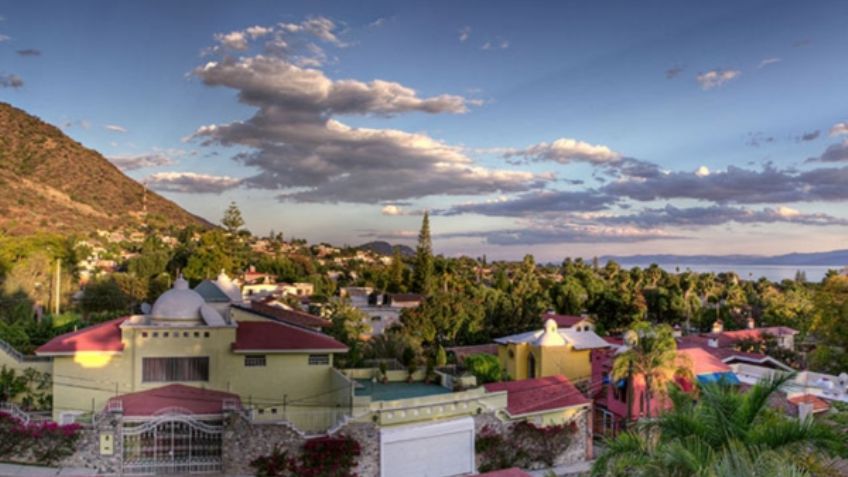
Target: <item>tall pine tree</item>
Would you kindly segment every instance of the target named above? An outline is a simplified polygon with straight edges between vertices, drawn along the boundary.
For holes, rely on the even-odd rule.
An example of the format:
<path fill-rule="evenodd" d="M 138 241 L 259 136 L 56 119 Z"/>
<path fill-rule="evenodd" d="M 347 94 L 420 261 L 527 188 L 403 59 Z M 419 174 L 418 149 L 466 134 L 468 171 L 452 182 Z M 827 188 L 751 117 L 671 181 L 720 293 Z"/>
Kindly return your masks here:
<path fill-rule="evenodd" d="M 434 279 L 434 261 L 432 253 L 432 245 L 430 233 L 429 218 L 428 212 L 425 211 L 419 236 L 417 245 L 412 287 L 415 292 L 428 295 L 432 292 Z"/>

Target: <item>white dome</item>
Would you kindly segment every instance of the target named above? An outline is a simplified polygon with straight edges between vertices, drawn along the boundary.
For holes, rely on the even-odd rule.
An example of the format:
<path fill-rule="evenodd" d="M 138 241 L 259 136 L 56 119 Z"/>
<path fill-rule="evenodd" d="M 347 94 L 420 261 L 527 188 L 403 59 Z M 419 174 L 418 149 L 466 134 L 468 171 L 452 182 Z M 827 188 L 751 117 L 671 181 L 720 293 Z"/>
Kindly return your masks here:
<path fill-rule="evenodd" d="M 535 344 L 538 346 L 562 346 L 566 344 L 565 340 L 558 332 L 556 321 L 552 319 L 547 319 L 544 324 L 544 333 L 537 339 Z"/>
<path fill-rule="evenodd" d="M 206 302 L 200 294 L 190 289 L 187 281 L 180 277 L 175 282 L 173 288 L 165 292 L 157 299 L 152 308 L 150 315 L 153 320 L 178 321 L 191 321 L 195 322 L 201 320 L 201 308 Z"/>

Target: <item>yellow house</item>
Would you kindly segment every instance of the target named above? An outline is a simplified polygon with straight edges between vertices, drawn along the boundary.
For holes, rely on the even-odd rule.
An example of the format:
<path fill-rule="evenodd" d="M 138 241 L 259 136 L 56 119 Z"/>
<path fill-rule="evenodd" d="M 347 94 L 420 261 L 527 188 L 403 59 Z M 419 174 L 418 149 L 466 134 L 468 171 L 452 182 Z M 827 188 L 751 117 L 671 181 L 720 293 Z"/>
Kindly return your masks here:
<path fill-rule="evenodd" d="M 591 353 L 593 349 L 607 348 L 609 344 L 595 333 L 592 324 L 584 317 L 567 327 L 559 328 L 556 318 L 552 315 L 547 317 L 543 329 L 523 333 L 496 339 L 499 361 L 511 379 L 518 380 L 560 375 L 567 377 L 572 382 L 577 383 L 591 379 Z"/>
<path fill-rule="evenodd" d="M 347 352 L 346 346 L 330 337 L 312 329 L 251 312 L 249 306 L 240 306 L 238 313 L 223 312 L 220 303 L 209 304 L 180 277 L 172 289 L 160 296 L 147 314 L 124 317 L 59 336 L 37 349 L 36 355 L 52 357 L 53 393 L 53 419 L 62 422 L 72 421 L 75 415 L 100 412 L 109 403 L 120 403 L 121 396 L 177 384 L 210 391 L 229 393 L 238 397 L 242 407 L 260 417 L 316 422 L 312 417 L 304 414 L 308 410 L 350 407 L 352 399 L 352 383 L 333 368 L 333 354 Z"/>

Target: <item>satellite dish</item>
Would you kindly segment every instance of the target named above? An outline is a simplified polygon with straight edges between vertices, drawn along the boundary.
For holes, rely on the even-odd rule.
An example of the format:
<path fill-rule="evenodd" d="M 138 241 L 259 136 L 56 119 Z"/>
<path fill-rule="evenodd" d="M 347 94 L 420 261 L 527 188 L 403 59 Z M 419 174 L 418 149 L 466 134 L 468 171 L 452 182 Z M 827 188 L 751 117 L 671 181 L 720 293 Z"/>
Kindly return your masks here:
<path fill-rule="evenodd" d="M 147 315 L 151 313 L 152 307 L 149 303 L 145 302 L 146 303 L 142 303 L 140 309 L 141 307 L 142 314 L 143 314 Z"/>

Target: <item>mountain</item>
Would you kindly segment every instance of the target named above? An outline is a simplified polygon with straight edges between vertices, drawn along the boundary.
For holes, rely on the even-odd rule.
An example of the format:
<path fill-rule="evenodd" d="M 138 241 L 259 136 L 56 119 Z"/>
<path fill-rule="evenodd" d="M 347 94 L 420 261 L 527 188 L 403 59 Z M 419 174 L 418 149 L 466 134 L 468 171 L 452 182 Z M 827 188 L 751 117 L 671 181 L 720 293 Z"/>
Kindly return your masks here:
<path fill-rule="evenodd" d="M 825 266 L 842 267 L 848 265 L 848 250 L 837 250 L 826 252 L 804 253 L 794 253 L 772 256 L 748 255 L 673 255 L 669 254 L 647 255 L 613 256 L 600 257 L 602 262 L 613 260 L 626 264 L 649 264 L 653 263 L 670 265 L 736 265 L 759 266 L 796 266 L 800 265 L 813 266 Z"/>
<path fill-rule="evenodd" d="M 143 217 L 145 189 L 141 184 L 128 177 L 99 153 L 85 147 L 67 136 L 59 129 L 26 112 L 5 103 L 0 103 L 0 232 L 12 235 L 26 235 L 39 232 L 89 233 L 97 229 L 117 229 L 140 224 Z M 147 214 L 158 216 L 165 225 L 184 226 L 192 223 L 205 227 L 211 224 L 155 193 L 146 191 Z"/>
<path fill-rule="evenodd" d="M 356 247 L 363 250 L 368 250 L 386 256 L 393 255 L 395 248 L 399 249 L 402 256 L 409 257 L 414 256 L 416 252 L 412 248 L 402 244 L 394 245 L 384 241 L 373 241 Z"/>

